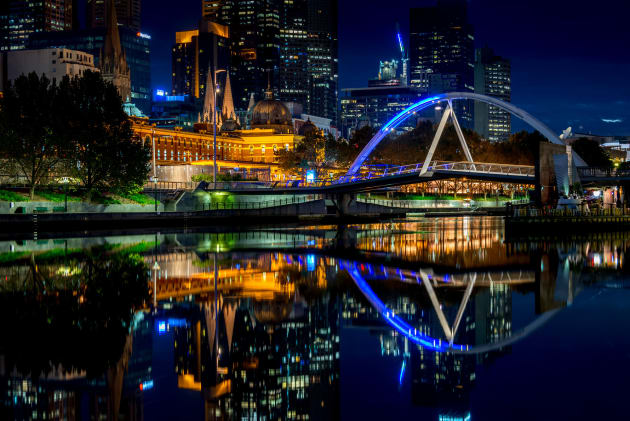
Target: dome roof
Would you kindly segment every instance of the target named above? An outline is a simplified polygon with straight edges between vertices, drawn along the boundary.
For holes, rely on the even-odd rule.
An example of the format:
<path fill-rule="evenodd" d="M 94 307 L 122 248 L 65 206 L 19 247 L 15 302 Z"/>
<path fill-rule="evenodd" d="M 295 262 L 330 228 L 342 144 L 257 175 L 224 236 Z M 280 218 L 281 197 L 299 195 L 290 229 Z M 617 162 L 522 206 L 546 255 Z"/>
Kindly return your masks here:
<path fill-rule="evenodd" d="M 303 136 L 305 136 L 313 132 L 315 132 L 319 129 L 311 122 L 310 117 L 305 123 L 301 125 L 298 131 L 298 135 Z"/>
<path fill-rule="evenodd" d="M 284 126 L 292 126 L 292 117 L 288 108 L 285 104 L 278 100 L 273 99 L 273 95 L 270 90 L 266 92 L 266 98 L 260 101 L 253 107 L 251 127 L 262 126 L 275 126 L 279 125 Z"/>

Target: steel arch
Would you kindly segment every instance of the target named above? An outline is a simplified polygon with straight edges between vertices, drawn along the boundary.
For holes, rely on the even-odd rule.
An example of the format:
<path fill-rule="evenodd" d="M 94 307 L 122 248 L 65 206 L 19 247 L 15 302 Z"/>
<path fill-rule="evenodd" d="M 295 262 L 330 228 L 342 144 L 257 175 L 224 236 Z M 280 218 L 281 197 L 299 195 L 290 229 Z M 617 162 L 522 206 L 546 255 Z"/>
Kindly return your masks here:
<path fill-rule="evenodd" d="M 469 99 L 486 103 L 497 107 L 508 112 L 524 121 L 537 130 L 554 144 L 564 145 L 564 143 L 548 126 L 525 111 L 511 104 L 496 98 L 474 93 L 464 92 L 451 92 L 430 97 L 416 103 L 401 112 L 393 118 L 384 126 L 379 131 L 370 141 L 351 165 L 345 176 L 353 176 L 358 172 L 360 168 L 383 138 L 415 112 L 421 111 L 443 101 L 448 101 L 462 99 Z"/>

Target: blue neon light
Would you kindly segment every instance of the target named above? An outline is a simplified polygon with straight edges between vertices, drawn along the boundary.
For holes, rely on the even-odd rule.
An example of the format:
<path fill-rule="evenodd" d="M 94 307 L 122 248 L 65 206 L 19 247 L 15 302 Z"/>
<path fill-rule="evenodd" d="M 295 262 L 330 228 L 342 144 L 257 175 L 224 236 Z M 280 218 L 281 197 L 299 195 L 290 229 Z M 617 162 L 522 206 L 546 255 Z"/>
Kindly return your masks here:
<path fill-rule="evenodd" d="M 382 316 L 386 322 L 401 334 L 413 342 L 427 349 L 433 350 L 437 352 L 445 352 L 453 350 L 458 351 L 465 351 L 469 350 L 469 346 L 456 344 L 450 345 L 446 342 L 420 333 L 399 317 L 382 302 L 367 283 L 359 271 L 357 267 L 356 263 L 340 262 L 340 267 L 346 270 L 352 278 L 357 286 L 374 307 Z"/>
<path fill-rule="evenodd" d="M 315 270 L 316 264 L 315 259 L 315 255 L 307 255 L 307 271 L 311 272 Z"/>
<path fill-rule="evenodd" d="M 164 321 L 160 321 L 158 324 L 158 330 L 159 334 L 166 332 L 166 322 Z"/>
<path fill-rule="evenodd" d="M 399 33 L 397 33 L 397 36 L 401 52 L 401 53 L 404 58 L 404 47 L 402 41 L 401 34 Z"/>
<path fill-rule="evenodd" d="M 399 377 L 399 383 L 401 386 L 403 381 L 406 365 L 406 360 L 403 360 L 403 361 L 400 372 Z"/>

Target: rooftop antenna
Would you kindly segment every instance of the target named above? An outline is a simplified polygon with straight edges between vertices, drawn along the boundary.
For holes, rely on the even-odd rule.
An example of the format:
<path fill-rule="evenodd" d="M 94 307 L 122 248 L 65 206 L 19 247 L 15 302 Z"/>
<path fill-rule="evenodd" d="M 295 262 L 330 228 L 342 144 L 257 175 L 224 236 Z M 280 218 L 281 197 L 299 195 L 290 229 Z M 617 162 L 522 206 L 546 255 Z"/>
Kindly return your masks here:
<path fill-rule="evenodd" d="M 406 86 L 408 82 L 408 59 L 405 50 L 401 35 L 400 26 L 398 22 L 396 22 L 396 29 L 397 39 L 399 47 L 401 53 L 402 71 L 401 77 L 400 77 L 402 86 Z"/>

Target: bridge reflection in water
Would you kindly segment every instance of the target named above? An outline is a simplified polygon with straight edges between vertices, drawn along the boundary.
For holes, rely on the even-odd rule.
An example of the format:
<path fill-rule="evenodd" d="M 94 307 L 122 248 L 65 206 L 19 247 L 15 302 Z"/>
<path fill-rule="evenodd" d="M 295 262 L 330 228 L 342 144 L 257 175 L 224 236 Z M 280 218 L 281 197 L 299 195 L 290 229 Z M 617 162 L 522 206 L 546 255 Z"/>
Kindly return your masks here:
<path fill-rule="evenodd" d="M 158 305 L 137 314 L 122 353 L 127 374 L 107 396 L 119 402 L 126 419 L 142 419 L 142 395 L 165 380 L 151 362 L 156 339 L 164 335 L 171 337 L 177 390 L 197 392 L 203 401 L 205 419 L 262 418 L 339 418 L 340 409 L 341 342 L 351 331 L 376 337 L 373 350 L 383 359 L 397 360 L 397 369 L 390 374 L 397 384 L 410 386 L 410 401 L 433 412 L 464 419 L 471 410 L 470 396 L 480 364 L 489 364 L 510 352 L 515 343 L 573 301 L 587 285 L 628 287 L 615 276 L 607 276 L 623 266 L 624 252 L 630 245 L 627 239 L 550 246 L 545 244 L 504 245 L 502 231 L 492 219 L 466 221 L 462 219 L 351 226 L 336 229 L 316 228 L 266 230 L 244 234 L 182 234 L 161 236 L 143 248 L 137 247 L 151 272 L 150 291 Z M 64 380 L 51 375 L 49 380 L 28 380 L 30 393 L 44 401 L 44 394 L 58 394 L 68 406 L 84 386 L 76 378 Z M 3 283 L 2 293 L 22 286 L 18 280 L 32 272 L 33 265 L 25 261 L 0 269 L 2 278 L 14 281 Z M 7 367 L 0 370 L 5 398 L 25 393 L 20 372 Z M 75 271 L 63 261 L 38 263 L 39 272 Z M 529 306 L 528 316 L 514 317 L 514 295 Z M 276 251 L 256 250 L 262 242 Z M 351 250 L 343 246 L 346 240 L 356 245 Z"/>

